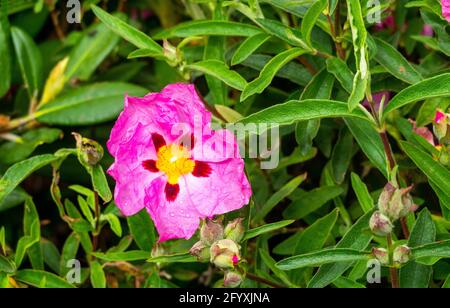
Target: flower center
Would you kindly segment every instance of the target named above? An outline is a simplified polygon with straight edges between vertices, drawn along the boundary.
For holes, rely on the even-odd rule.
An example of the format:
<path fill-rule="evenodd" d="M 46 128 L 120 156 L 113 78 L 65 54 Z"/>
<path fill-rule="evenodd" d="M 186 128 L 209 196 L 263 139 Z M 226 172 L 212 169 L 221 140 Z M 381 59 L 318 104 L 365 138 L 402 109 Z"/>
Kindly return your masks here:
<path fill-rule="evenodd" d="M 193 172 L 196 164 L 191 158 L 190 154 L 188 149 L 181 145 L 175 144 L 165 145 L 159 148 L 157 155 L 156 166 L 159 170 L 167 175 L 169 184 L 177 184 L 180 176 L 191 173 Z"/>

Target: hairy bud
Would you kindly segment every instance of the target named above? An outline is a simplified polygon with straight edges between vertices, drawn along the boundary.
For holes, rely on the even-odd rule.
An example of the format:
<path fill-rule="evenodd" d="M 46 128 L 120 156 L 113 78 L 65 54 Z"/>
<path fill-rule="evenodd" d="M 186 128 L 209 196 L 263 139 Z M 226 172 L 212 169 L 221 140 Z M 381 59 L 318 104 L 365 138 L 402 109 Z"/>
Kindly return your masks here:
<path fill-rule="evenodd" d="M 371 230 L 375 235 L 380 236 L 385 236 L 393 231 L 393 226 L 389 218 L 383 214 L 379 211 L 376 211 L 372 216 L 369 222 L 369 225 Z"/>
<path fill-rule="evenodd" d="M 235 271 L 228 271 L 225 273 L 224 280 L 224 286 L 228 288 L 234 288 L 239 287 L 243 280 L 243 276 L 239 273 Z"/>
<path fill-rule="evenodd" d="M 384 265 L 389 264 L 389 254 L 387 250 L 383 248 L 373 248 L 372 250 L 372 254 L 380 263 Z"/>
<path fill-rule="evenodd" d="M 225 238 L 230 239 L 236 242 L 240 242 L 243 238 L 244 237 L 245 229 L 242 222 L 244 220 L 241 218 L 237 218 L 230 222 L 229 222 L 225 228 L 224 233 Z"/>
<path fill-rule="evenodd" d="M 213 263 L 218 267 L 222 269 L 228 269 L 233 268 L 239 263 L 240 259 L 240 249 L 238 245 L 233 241 L 229 239 L 223 239 L 216 242 L 211 246 L 210 251 L 210 259 L 211 263 Z"/>
<path fill-rule="evenodd" d="M 210 247 L 201 241 L 198 241 L 198 242 L 194 244 L 190 250 L 189 249 L 190 254 L 196 257 L 198 261 L 203 262 L 205 262 L 209 260 L 210 258 Z"/>
<path fill-rule="evenodd" d="M 221 239 L 223 239 L 224 233 L 222 224 L 218 222 L 210 220 L 208 220 L 202 224 L 200 231 L 200 238 L 202 242 L 209 246 L 210 246 L 215 242 Z"/>
<path fill-rule="evenodd" d="M 97 142 L 93 140 L 86 138 L 82 137 L 79 133 L 72 133 L 76 140 L 77 147 L 78 153 L 78 158 L 81 163 L 82 164 L 87 167 L 91 167 L 96 165 L 103 157 L 104 153 L 103 147 Z"/>
<path fill-rule="evenodd" d="M 401 245 L 403 246 L 398 246 L 394 251 L 393 256 L 393 260 L 395 263 L 404 264 L 408 262 L 410 258 L 411 253 L 411 249 L 407 246 L 405 245 Z"/>

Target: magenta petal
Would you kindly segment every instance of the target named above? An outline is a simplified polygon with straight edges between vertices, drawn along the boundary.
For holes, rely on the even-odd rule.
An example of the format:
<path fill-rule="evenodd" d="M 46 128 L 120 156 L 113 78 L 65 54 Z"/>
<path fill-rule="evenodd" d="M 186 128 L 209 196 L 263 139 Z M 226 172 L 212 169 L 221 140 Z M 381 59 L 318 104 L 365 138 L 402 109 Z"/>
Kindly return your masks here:
<path fill-rule="evenodd" d="M 450 0 L 441 0 L 442 4 L 442 14 L 447 21 L 450 22 Z"/>

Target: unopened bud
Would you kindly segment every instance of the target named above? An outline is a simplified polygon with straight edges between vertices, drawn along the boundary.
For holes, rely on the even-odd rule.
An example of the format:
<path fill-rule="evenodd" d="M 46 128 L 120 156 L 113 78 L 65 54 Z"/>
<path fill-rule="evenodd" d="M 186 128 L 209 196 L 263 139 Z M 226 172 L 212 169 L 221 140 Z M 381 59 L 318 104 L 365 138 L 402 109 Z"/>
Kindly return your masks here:
<path fill-rule="evenodd" d="M 243 280 L 243 276 L 239 273 L 235 271 L 228 271 L 225 273 L 224 280 L 224 286 L 228 288 L 234 288 L 239 287 Z"/>
<path fill-rule="evenodd" d="M 439 140 L 444 139 L 442 138 L 446 137 L 448 131 L 449 119 L 448 115 L 443 112 L 439 110 L 438 110 L 435 117 L 434 121 L 433 126 L 434 133 Z"/>
<path fill-rule="evenodd" d="M 399 246 L 394 250 L 393 259 L 393 260 L 395 263 L 404 264 L 408 262 L 410 258 L 411 250 L 408 246 L 404 245 L 400 246 Z"/>
<path fill-rule="evenodd" d="M 240 242 L 243 238 L 244 237 L 245 229 L 242 222 L 244 218 L 237 218 L 230 222 L 229 222 L 225 228 L 224 233 L 225 238 L 230 239 L 236 242 Z"/>
<path fill-rule="evenodd" d="M 210 261 L 218 267 L 222 269 L 233 268 L 239 263 L 240 259 L 240 249 L 238 245 L 233 241 L 229 239 L 223 239 L 216 242 L 211 246 L 210 251 Z"/>
<path fill-rule="evenodd" d="M 163 40 L 163 49 L 164 55 L 166 58 L 168 64 L 172 66 L 176 66 L 180 61 L 180 57 L 179 52 L 176 47 L 170 44 L 167 40 Z"/>
<path fill-rule="evenodd" d="M 373 248 L 372 250 L 372 254 L 380 263 L 384 265 L 389 264 L 389 254 L 387 250 L 383 248 Z"/>
<path fill-rule="evenodd" d="M 388 217 L 393 221 L 406 216 L 409 213 L 415 209 L 415 206 L 412 198 L 409 193 L 412 189 L 412 186 L 406 188 L 400 189 L 395 186 L 391 183 L 387 183 L 382 192 L 379 198 L 378 203 L 378 207 L 381 213 Z"/>
<path fill-rule="evenodd" d="M 81 135 L 76 133 L 71 133 L 75 136 L 77 146 L 78 154 L 78 158 L 83 165 L 87 167 L 91 167 L 96 165 L 103 157 L 104 153 L 103 147 L 97 142 L 93 140 L 86 138 L 82 137 Z"/>
<path fill-rule="evenodd" d="M 442 146 L 441 148 L 440 146 L 439 158 L 439 162 L 443 165 L 449 167 L 450 167 L 450 147 L 447 148 Z"/>
<path fill-rule="evenodd" d="M 199 241 L 193 245 L 189 252 L 190 252 L 190 254 L 196 257 L 198 261 L 203 262 L 205 262 L 209 260 L 210 258 L 210 248 L 201 241 Z"/>
<path fill-rule="evenodd" d="M 202 242 L 209 246 L 210 246 L 215 242 L 223 238 L 224 233 L 222 224 L 211 220 L 207 220 L 207 221 L 203 223 L 201 228 L 200 231 L 200 238 Z"/>
<path fill-rule="evenodd" d="M 393 231 L 393 226 L 389 218 L 383 214 L 379 211 L 376 211 L 372 216 L 369 222 L 369 225 L 371 230 L 375 235 L 380 236 L 385 236 Z"/>

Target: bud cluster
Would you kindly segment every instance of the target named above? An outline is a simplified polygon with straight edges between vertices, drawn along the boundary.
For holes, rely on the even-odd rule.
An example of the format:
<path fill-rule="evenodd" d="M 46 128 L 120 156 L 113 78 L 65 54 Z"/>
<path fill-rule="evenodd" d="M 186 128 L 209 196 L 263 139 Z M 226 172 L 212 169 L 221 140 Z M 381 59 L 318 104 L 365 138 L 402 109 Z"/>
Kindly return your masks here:
<path fill-rule="evenodd" d="M 195 256 L 200 262 L 210 262 L 225 272 L 223 285 L 226 287 L 238 287 L 244 279 L 239 270 L 238 266 L 241 261 L 240 247 L 239 243 L 244 238 L 245 229 L 242 222 L 243 218 L 238 218 L 229 222 L 224 228 L 221 222 L 210 220 L 204 221 L 200 229 L 200 241 L 194 244 L 190 250 L 191 255 Z"/>
<path fill-rule="evenodd" d="M 388 182 L 384 188 L 378 200 L 378 210 L 372 216 L 369 223 L 372 231 L 375 235 L 384 236 L 392 232 L 393 227 L 393 223 L 399 219 L 404 217 L 415 210 L 416 206 L 409 192 L 412 190 L 412 186 L 405 188 L 398 188 L 396 184 Z"/>

